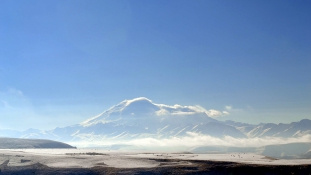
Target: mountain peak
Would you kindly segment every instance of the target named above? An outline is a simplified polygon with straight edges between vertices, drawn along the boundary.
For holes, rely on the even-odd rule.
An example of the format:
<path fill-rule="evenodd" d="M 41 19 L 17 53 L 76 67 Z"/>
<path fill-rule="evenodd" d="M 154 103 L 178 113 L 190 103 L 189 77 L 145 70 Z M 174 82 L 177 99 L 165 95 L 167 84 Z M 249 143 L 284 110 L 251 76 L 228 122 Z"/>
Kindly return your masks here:
<path fill-rule="evenodd" d="M 88 126 L 100 123 L 114 122 L 117 123 L 127 123 L 135 121 L 135 123 L 143 119 L 151 118 L 155 120 L 162 120 L 165 118 L 168 120 L 176 120 L 176 117 L 186 123 L 192 122 L 196 123 L 218 121 L 209 117 L 210 113 L 214 112 L 216 110 L 207 110 L 202 107 L 198 106 L 183 106 L 177 104 L 173 106 L 162 104 L 158 104 L 154 103 L 149 99 L 145 97 L 139 97 L 132 99 L 123 101 L 117 105 L 114 106 L 100 114 L 81 123 L 84 126 Z M 223 114 L 220 111 L 219 114 Z"/>
<path fill-rule="evenodd" d="M 126 100 L 121 103 L 124 103 L 124 108 L 122 110 L 122 114 L 130 113 L 128 114 L 137 113 L 147 113 L 152 111 L 153 112 L 161 109 L 156 105 L 157 104 L 152 103 L 152 101 L 147 98 L 143 97 L 139 97 L 131 100 Z"/>
<path fill-rule="evenodd" d="M 147 103 L 152 104 L 152 101 L 149 99 L 145 97 L 137 97 L 139 98 L 135 98 L 130 100 L 125 100 L 121 103 L 125 104 L 125 106 L 128 106 L 134 103 L 138 103 L 142 104 L 144 103 L 149 104 Z"/>

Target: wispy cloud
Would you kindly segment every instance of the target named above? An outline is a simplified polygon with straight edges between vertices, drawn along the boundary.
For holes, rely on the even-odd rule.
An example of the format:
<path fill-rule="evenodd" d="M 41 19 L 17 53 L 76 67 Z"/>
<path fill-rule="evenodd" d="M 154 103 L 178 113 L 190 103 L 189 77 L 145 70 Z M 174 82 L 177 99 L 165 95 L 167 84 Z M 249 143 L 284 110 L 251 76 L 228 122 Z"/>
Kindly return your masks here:
<path fill-rule="evenodd" d="M 223 116 L 228 115 L 229 115 L 229 112 L 225 111 L 221 111 L 213 109 L 210 109 L 208 110 L 199 105 L 191 106 L 184 106 L 177 104 L 176 104 L 173 106 L 166 105 L 162 104 L 154 104 L 160 106 L 160 110 L 156 111 L 156 115 L 160 116 L 171 115 L 193 115 L 199 113 L 204 113 L 210 117 L 214 118 Z"/>
<path fill-rule="evenodd" d="M 230 105 L 226 106 L 225 105 L 226 110 L 232 110 L 232 106 Z"/>
<path fill-rule="evenodd" d="M 229 115 L 229 112 L 225 111 L 223 111 L 221 112 L 225 115 Z"/>
<path fill-rule="evenodd" d="M 198 112 L 202 112 L 206 113 L 209 117 L 214 117 L 212 118 L 220 117 L 222 116 L 229 115 L 229 112 L 225 111 L 221 111 L 213 109 L 206 110 L 206 109 L 199 105 L 195 105 L 197 106 L 193 106 L 193 109 Z"/>
<path fill-rule="evenodd" d="M 23 91 L 18 90 L 14 88 L 9 88 L 8 91 L 8 93 L 22 97 L 24 96 L 22 92 Z"/>
<path fill-rule="evenodd" d="M 234 113 L 238 112 L 242 112 L 245 110 L 241 109 L 235 108 L 231 105 L 226 105 L 225 107 L 226 111 Z"/>
<path fill-rule="evenodd" d="M 174 146 L 184 146 L 188 147 L 201 146 L 216 146 L 220 145 L 227 146 L 250 147 L 256 147 L 275 144 L 284 144 L 298 142 L 307 142 L 311 140 L 311 135 L 306 135 L 302 137 L 296 138 L 282 138 L 276 137 L 254 138 L 235 138 L 228 136 L 223 137 L 225 138 L 218 138 L 207 135 L 202 135 L 197 133 L 187 132 L 188 136 L 182 137 L 174 137 L 166 139 L 158 139 L 150 138 L 131 140 L 126 143 L 138 146 L 154 146 L 154 142 L 160 145 L 169 147 Z"/>
<path fill-rule="evenodd" d="M 208 110 L 199 105 L 189 106 L 184 106 L 177 104 L 176 104 L 172 106 L 171 105 L 159 104 L 153 103 L 152 101 L 145 97 L 140 97 L 130 100 L 125 100 L 118 105 L 119 106 L 120 105 L 126 107 L 130 105 L 132 103 L 140 101 L 146 101 L 153 104 L 153 105 L 158 107 L 160 109 L 154 112 L 158 116 L 181 115 L 185 116 L 190 115 L 194 115 L 198 113 L 204 113 L 210 117 L 216 118 L 217 117 L 229 115 L 229 112 L 227 111 L 222 111 L 214 109 L 210 109 Z"/>
<path fill-rule="evenodd" d="M 3 100 L 0 101 L 1 106 L 5 108 L 9 108 L 10 106 L 8 102 Z"/>

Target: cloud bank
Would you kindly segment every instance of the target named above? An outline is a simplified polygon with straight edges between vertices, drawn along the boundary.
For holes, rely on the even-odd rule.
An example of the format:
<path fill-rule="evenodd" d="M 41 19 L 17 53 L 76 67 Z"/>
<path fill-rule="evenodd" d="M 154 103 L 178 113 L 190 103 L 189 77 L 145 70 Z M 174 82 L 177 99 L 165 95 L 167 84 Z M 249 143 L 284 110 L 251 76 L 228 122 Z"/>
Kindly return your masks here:
<path fill-rule="evenodd" d="M 132 103 L 134 103 L 138 101 L 142 101 L 144 100 L 149 102 L 155 106 L 156 106 L 160 109 L 157 111 L 156 110 L 156 115 L 160 116 L 169 115 L 193 115 L 197 113 L 204 113 L 210 117 L 214 118 L 222 116 L 229 115 L 229 112 L 227 111 L 221 111 L 214 109 L 210 109 L 208 110 L 199 105 L 191 106 L 184 106 L 177 104 L 173 105 L 173 106 L 162 104 L 158 104 L 154 103 L 150 100 L 147 98 L 143 97 L 139 97 L 131 100 L 126 100 L 121 103 L 125 103 L 125 106 L 129 106 Z"/>
<path fill-rule="evenodd" d="M 158 149 L 177 147 L 188 148 L 204 146 L 222 146 L 245 147 L 259 147 L 267 145 L 281 144 L 285 144 L 299 142 L 311 142 L 311 135 L 305 135 L 301 137 L 293 138 L 268 137 L 262 138 L 235 138 L 228 136 L 222 138 L 218 138 L 207 135 L 200 134 L 191 132 L 187 132 L 187 136 L 181 137 L 173 137 L 160 139 L 154 138 L 149 137 L 130 140 L 118 140 L 103 138 L 100 142 L 100 139 L 95 139 L 98 141 L 91 141 L 71 142 L 70 144 L 81 147 L 87 147 L 91 145 L 103 146 L 116 145 L 130 145 L 138 147 L 151 148 L 160 148 Z"/>

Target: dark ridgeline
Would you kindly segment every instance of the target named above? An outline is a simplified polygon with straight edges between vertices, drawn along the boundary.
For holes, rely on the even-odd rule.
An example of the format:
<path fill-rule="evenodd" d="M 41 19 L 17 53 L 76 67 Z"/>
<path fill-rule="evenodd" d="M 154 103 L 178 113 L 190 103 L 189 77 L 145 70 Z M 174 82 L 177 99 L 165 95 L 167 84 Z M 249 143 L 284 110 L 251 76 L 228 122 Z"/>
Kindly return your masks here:
<path fill-rule="evenodd" d="M 68 144 L 60 142 L 50 140 L 36 139 L 29 139 L 13 138 L 9 138 L 1 137 L 0 140 L 0 149 L 15 149 L 34 148 L 76 148 Z"/>
<path fill-rule="evenodd" d="M 23 174 L 40 174 L 44 175 L 65 174 L 89 175 L 98 174 L 136 174 L 145 175 L 154 174 L 158 175 L 167 174 L 197 174 L 220 175 L 246 175 L 250 174 L 257 175 L 285 175 L 300 174 L 302 175 L 311 173 L 311 165 L 258 165 L 246 164 L 227 162 L 203 161 L 188 160 L 192 164 L 184 165 L 170 165 L 171 161 L 175 161 L 177 160 L 160 159 L 156 159 L 160 164 L 159 166 L 151 168 L 118 168 L 97 166 L 92 168 L 52 168 L 39 163 L 31 165 L 23 166 L 7 166 L 8 161 L 3 162 L 0 166 L 0 175 Z"/>

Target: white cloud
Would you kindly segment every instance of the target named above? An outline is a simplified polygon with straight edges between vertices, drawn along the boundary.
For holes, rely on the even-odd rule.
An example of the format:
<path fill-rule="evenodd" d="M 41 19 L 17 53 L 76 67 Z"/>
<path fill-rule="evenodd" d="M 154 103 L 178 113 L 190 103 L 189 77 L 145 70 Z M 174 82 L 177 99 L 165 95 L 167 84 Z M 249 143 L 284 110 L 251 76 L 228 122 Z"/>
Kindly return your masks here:
<path fill-rule="evenodd" d="M 195 112 L 188 112 L 178 111 L 176 112 L 172 112 L 171 115 L 193 115 L 197 113 Z"/>
<path fill-rule="evenodd" d="M 169 112 L 166 110 L 162 108 L 163 109 L 161 109 L 157 111 L 156 112 L 157 117 L 158 116 L 162 116 L 169 115 Z"/>
<path fill-rule="evenodd" d="M 147 114 L 148 115 L 154 115 L 158 116 L 162 118 L 168 118 L 171 116 L 183 116 L 182 118 L 185 120 L 191 120 L 192 115 L 193 116 L 201 116 L 199 117 L 203 122 L 205 114 L 210 117 L 215 118 L 228 115 L 231 114 L 227 111 L 222 111 L 214 109 L 210 109 L 208 110 L 199 105 L 191 106 L 184 106 L 177 104 L 170 106 L 172 105 L 158 104 L 154 103 L 150 100 L 144 97 L 141 97 L 130 100 L 125 100 L 120 103 L 119 104 L 112 107 L 106 111 L 81 123 L 84 126 L 88 126 L 101 122 L 113 121 L 114 119 L 111 114 L 116 113 L 117 113 L 125 109 L 136 114 L 135 110 L 136 111 L 141 109 L 139 105 L 138 105 L 133 109 L 131 104 L 134 103 L 138 102 L 137 104 L 141 102 L 144 104 L 148 104 L 150 108 Z M 141 108 L 144 109 L 144 105 Z M 189 116 L 190 117 L 185 117 L 185 116 Z M 208 118 L 207 116 L 206 119 Z M 111 118 L 113 119 L 108 119 Z"/>
<path fill-rule="evenodd" d="M 301 137 L 293 138 L 268 137 L 262 138 L 235 138 L 228 136 L 223 137 L 225 138 L 218 138 L 207 135 L 200 134 L 191 132 L 187 132 L 187 136 L 181 137 L 173 137 L 161 139 L 153 138 L 150 137 L 146 138 L 142 138 L 130 140 L 118 140 L 106 138 L 101 138 L 105 140 L 104 145 L 100 138 L 98 141 L 76 142 L 70 143 L 73 145 L 77 145 L 86 147 L 90 145 L 96 145 L 101 146 L 106 145 L 121 144 L 130 145 L 147 148 L 149 147 L 158 148 L 164 147 L 169 148 L 185 147 L 192 148 L 190 147 L 209 146 L 223 146 L 246 147 L 259 147 L 267 145 L 280 144 L 284 144 L 302 142 L 309 142 L 311 139 L 311 135 L 306 135 Z"/>
<path fill-rule="evenodd" d="M 229 112 L 225 111 L 221 112 L 225 115 L 229 115 Z"/>
<path fill-rule="evenodd" d="M 235 108 L 231 105 L 226 105 L 225 107 L 226 111 L 230 112 L 231 113 L 243 112 L 245 110 L 241 109 Z"/>
<path fill-rule="evenodd" d="M 212 109 L 211 109 L 207 111 L 206 110 L 206 114 L 211 117 L 218 117 L 223 115 L 224 114 L 220 111 Z"/>
<path fill-rule="evenodd" d="M 222 111 L 221 111 L 214 109 L 210 109 L 208 110 L 203 107 L 199 105 L 191 106 L 182 106 L 178 104 L 176 104 L 173 106 L 166 105 L 162 104 L 154 104 L 162 108 L 160 109 L 162 110 L 157 111 L 157 115 L 159 116 L 164 115 L 170 115 L 168 114 L 175 115 L 192 115 L 196 113 L 203 113 L 207 114 L 210 117 L 214 118 L 223 116 L 230 115 L 230 112 L 228 111 L 235 111 L 240 109 L 233 109 L 233 107 L 232 106 L 228 106 L 224 107 L 228 110 Z M 177 110 L 170 113 L 168 110 L 163 109 L 163 108 L 167 108 L 175 110 Z M 187 109 L 191 111 L 181 111 L 183 110 L 187 110 Z"/>
<path fill-rule="evenodd" d="M 207 110 L 201 106 L 198 105 L 194 106 L 183 106 L 176 104 L 173 106 L 166 105 L 162 104 L 154 104 L 160 107 L 160 110 L 156 111 L 156 115 L 160 116 L 171 115 L 193 115 L 199 113 L 204 113 L 208 115 L 210 117 L 218 117 L 226 115 L 229 115 L 229 112 L 225 111 L 222 112 L 214 109 Z"/>
<path fill-rule="evenodd" d="M 158 116 L 180 115 L 193 115 L 197 113 L 204 113 L 208 115 L 209 117 L 213 117 L 213 118 L 222 116 L 229 115 L 229 112 L 227 111 L 220 111 L 215 109 L 211 109 L 207 110 L 201 106 L 197 105 L 193 106 L 184 106 L 177 104 L 176 104 L 172 106 L 163 104 L 157 104 L 152 102 L 152 101 L 145 97 L 140 97 L 130 100 L 125 100 L 119 104 L 124 104 L 125 107 L 129 105 L 134 102 L 141 101 L 147 101 L 160 108 L 158 111 L 155 111 L 155 114 Z"/>
<path fill-rule="evenodd" d="M 232 106 L 228 105 L 229 106 L 225 106 L 226 110 L 231 110 L 232 108 Z"/>
<path fill-rule="evenodd" d="M 125 103 L 125 106 L 127 106 L 132 103 L 137 101 L 141 101 L 146 100 L 150 102 L 151 104 L 152 102 L 152 101 L 145 97 L 137 97 L 139 98 L 135 98 L 131 100 L 125 100 L 122 102 L 120 103 Z"/>
<path fill-rule="evenodd" d="M 207 114 L 209 117 L 213 117 L 213 118 L 222 116 L 227 115 L 229 115 L 229 112 L 225 111 L 222 112 L 214 109 L 207 110 L 201 106 L 197 105 L 192 107 L 195 111 L 199 112 L 203 112 Z"/>

